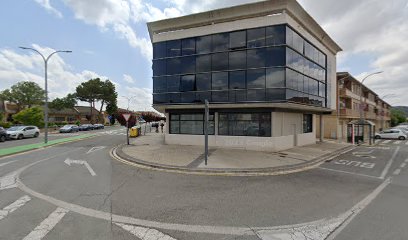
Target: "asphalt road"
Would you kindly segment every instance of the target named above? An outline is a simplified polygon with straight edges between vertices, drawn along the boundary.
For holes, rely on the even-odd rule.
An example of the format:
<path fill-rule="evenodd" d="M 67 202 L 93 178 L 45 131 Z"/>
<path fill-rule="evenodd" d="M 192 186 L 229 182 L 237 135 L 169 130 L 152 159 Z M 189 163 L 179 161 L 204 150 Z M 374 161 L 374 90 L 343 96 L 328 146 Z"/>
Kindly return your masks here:
<path fill-rule="evenodd" d="M 266 239 L 324 239 L 333 230 L 328 239 L 408 239 L 408 232 L 405 226 L 408 221 L 407 194 L 408 176 L 406 169 L 408 154 L 408 145 L 404 142 L 390 141 L 372 148 L 361 147 L 323 164 L 318 168 L 294 174 L 262 177 L 231 177 L 186 175 L 139 169 L 112 159 L 109 154 L 111 148 L 126 141 L 122 131 L 102 131 L 97 137 L 60 145 L 0 159 L 0 239 L 161 239 Z"/>

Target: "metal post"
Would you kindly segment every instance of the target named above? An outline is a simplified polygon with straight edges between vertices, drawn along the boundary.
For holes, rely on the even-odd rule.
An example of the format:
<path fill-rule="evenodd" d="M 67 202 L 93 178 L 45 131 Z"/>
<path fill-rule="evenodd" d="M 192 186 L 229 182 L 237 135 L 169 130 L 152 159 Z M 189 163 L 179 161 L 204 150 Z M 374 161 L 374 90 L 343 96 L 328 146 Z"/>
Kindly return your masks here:
<path fill-rule="evenodd" d="M 129 124 L 128 126 L 128 121 L 126 121 L 126 126 L 127 130 L 126 134 L 127 138 L 127 145 L 131 145 L 129 143 L 129 126 L 128 128 Z"/>
<path fill-rule="evenodd" d="M 355 142 L 355 133 L 354 124 L 350 125 L 352 126 L 352 132 L 351 130 L 352 139 L 352 143 L 354 146 Z"/>
<path fill-rule="evenodd" d="M 209 103 L 207 99 L 205 101 L 205 114 L 204 125 L 205 143 L 205 165 L 207 165 L 208 159 L 208 129 L 209 111 Z"/>
<path fill-rule="evenodd" d="M 323 127 L 324 129 L 323 119 L 323 115 L 320 115 L 320 142 L 323 142 L 324 135 L 324 131 Z"/>
<path fill-rule="evenodd" d="M 44 141 L 46 145 L 48 142 L 48 88 L 47 73 L 48 63 L 48 59 L 46 59 L 45 62 L 45 98 L 44 115 L 45 130 L 44 137 Z"/>

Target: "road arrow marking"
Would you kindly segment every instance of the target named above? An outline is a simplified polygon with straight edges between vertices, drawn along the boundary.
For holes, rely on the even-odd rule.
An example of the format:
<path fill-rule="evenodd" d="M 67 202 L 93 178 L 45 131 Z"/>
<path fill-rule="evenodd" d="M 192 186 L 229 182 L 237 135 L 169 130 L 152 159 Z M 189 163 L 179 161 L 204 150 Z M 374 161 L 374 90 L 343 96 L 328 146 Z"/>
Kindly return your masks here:
<path fill-rule="evenodd" d="M 72 160 L 68 158 L 65 161 L 64 159 L 64 163 L 70 166 L 72 165 L 70 164 L 74 164 L 85 165 L 88 170 L 92 176 L 96 176 L 96 174 L 89 164 L 88 163 L 87 161 L 79 160 Z"/>
<path fill-rule="evenodd" d="M 86 154 L 92 153 L 93 152 L 106 148 L 105 146 L 98 146 L 96 147 L 92 147 Z"/>

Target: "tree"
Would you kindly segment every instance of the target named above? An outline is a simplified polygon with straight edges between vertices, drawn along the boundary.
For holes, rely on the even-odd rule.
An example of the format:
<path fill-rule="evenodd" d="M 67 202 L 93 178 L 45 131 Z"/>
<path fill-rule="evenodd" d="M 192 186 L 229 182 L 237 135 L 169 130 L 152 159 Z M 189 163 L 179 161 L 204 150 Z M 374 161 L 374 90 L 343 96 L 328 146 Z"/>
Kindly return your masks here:
<path fill-rule="evenodd" d="M 107 104 L 106 108 L 106 112 L 110 115 L 112 116 L 113 115 L 117 112 L 118 108 L 117 106 L 117 102 L 115 101 L 113 102 L 111 102 Z"/>
<path fill-rule="evenodd" d="M 43 127 L 44 122 L 43 121 L 43 110 L 39 107 L 31 107 L 33 108 L 28 108 L 21 111 L 13 116 L 14 120 L 25 125 L 34 125 L 38 127 Z"/>
<path fill-rule="evenodd" d="M 98 99 L 101 103 L 100 112 L 102 112 L 105 103 L 108 104 L 115 104 L 116 106 L 117 98 L 117 93 L 115 87 L 115 85 L 109 80 L 105 80 L 105 81 L 101 83 L 101 85 L 99 89 L 99 93 L 100 95 Z M 110 106 L 113 107 L 115 106 Z"/>
<path fill-rule="evenodd" d="M 43 103 L 45 96 L 45 92 L 39 85 L 34 82 L 25 81 L 23 82 L 19 82 L 10 88 L 5 90 L 0 93 L 0 100 L 4 101 L 8 101 L 17 104 L 19 110 L 20 110 L 26 107 L 30 108 L 35 105 L 39 105 Z"/>
<path fill-rule="evenodd" d="M 101 80 L 98 78 L 94 79 L 92 79 L 86 82 L 81 83 L 76 89 L 76 97 L 81 101 L 88 102 L 90 105 L 91 110 L 90 122 L 93 123 L 93 110 L 95 105 L 95 101 L 97 101 L 100 97 L 100 88 L 102 84 Z"/>
<path fill-rule="evenodd" d="M 395 126 L 401 123 L 406 122 L 407 116 L 406 118 L 406 114 L 402 111 L 397 109 L 392 108 L 394 109 L 391 109 L 391 126 Z"/>
<path fill-rule="evenodd" d="M 73 108 L 77 103 L 77 99 L 75 94 L 69 94 L 65 97 L 61 98 L 57 98 L 53 100 L 53 101 L 49 103 L 49 107 L 53 109 L 60 110 L 64 109 L 65 108 Z"/>

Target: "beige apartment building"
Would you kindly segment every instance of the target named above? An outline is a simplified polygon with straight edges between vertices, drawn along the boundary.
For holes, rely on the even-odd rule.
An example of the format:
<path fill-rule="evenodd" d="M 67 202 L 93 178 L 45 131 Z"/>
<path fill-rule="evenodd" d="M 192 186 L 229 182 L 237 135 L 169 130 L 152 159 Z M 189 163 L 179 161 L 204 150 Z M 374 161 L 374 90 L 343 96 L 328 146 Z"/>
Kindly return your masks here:
<path fill-rule="evenodd" d="M 337 75 L 337 109 L 330 115 L 324 115 L 324 137 L 327 138 L 336 139 L 340 138 L 344 141 L 350 140 L 349 138 L 350 132 L 347 127 L 352 121 L 359 120 L 361 116 L 375 127 L 375 130 L 385 129 L 390 127 L 390 112 L 391 106 L 386 102 L 376 93 L 363 84 L 362 92 L 361 90 L 362 83 L 347 72 L 339 72 Z M 362 104 L 360 101 L 360 95 L 362 93 Z M 320 129 L 318 129 L 317 134 L 320 135 Z M 364 138 L 367 139 L 368 135 Z"/>

